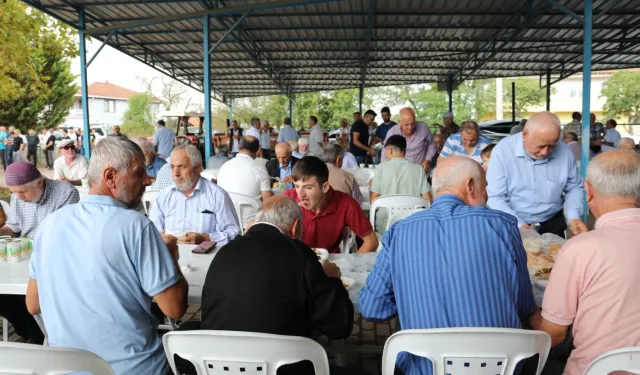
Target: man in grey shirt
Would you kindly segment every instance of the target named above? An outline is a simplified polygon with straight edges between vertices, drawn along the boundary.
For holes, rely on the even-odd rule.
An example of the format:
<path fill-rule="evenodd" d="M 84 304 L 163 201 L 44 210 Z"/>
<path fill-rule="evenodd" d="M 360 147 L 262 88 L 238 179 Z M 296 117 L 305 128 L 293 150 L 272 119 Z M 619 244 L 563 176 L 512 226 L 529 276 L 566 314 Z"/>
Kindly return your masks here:
<path fill-rule="evenodd" d="M 158 156 L 164 159 L 168 158 L 174 148 L 176 139 L 176 135 L 171 130 L 166 128 L 164 120 L 158 120 L 156 126 L 156 131 L 153 136 L 152 142 L 158 149 Z"/>
<path fill-rule="evenodd" d="M 311 156 L 315 156 L 321 159 L 324 153 L 324 137 L 323 130 L 319 124 L 316 116 L 310 116 L 309 121 L 309 125 L 311 129 L 309 137 L 309 153 Z"/>

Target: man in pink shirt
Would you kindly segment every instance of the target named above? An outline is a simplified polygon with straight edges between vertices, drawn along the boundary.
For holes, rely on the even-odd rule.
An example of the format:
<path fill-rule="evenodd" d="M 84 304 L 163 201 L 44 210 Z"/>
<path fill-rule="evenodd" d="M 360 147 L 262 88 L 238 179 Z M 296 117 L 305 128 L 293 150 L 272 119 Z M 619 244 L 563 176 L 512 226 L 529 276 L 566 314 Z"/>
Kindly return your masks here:
<path fill-rule="evenodd" d="M 640 263 L 640 250 L 637 237 L 640 232 L 640 209 L 635 205 L 640 193 L 640 156 L 633 151 L 616 150 L 597 155 L 589 164 L 585 184 L 586 197 L 590 209 L 597 219 L 594 230 L 570 239 L 559 252 L 543 299 L 541 329 L 552 336 L 552 346 L 564 340 L 569 325 L 573 324 L 574 347 L 563 373 L 569 375 L 581 375 L 594 359 L 608 351 L 624 347 L 640 346 L 640 273 L 637 268 Z"/>
<path fill-rule="evenodd" d="M 415 113 L 412 108 L 402 108 L 400 112 L 399 126 L 394 126 L 388 131 L 385 140 L 394 135 L 401 135 L 406 139 L 407 143 L 405 158 L 411 162 L 422 166 L 426 173 L 429 173 L 431 161 L 436 152 L 435 146 L 431 132 L 427 124 L 421 121 L 416 121 L 415 117 Z M 382 152 L 382 162 L 387 160 L 386 154 Z"/>

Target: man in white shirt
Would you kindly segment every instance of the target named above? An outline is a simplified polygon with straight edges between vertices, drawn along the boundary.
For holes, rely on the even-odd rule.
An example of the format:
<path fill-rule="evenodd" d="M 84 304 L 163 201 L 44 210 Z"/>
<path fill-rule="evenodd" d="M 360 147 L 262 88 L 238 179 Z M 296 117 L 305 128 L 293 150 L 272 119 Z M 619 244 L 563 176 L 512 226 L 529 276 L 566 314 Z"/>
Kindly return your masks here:
<path fill-rule="evenodd" d="M 309 137 L 309 153 L 311 156 L 315 156 L 321 159 L 324 153 L 324 137 L 323 130 L 319 124 L 316 116 L 310 116 L 309 121 L 309 125 L 311 129 Z"/>
<path fill-rule="evenodd" d="M 61 155 L 54 163 L 54 180 L 67 181 L 76 186 L 82 185 L 81 180 L 87 178 L 89 164 L 87 158 L 84 156 L 76 153 L 75 141 L 67 139 L 59 142 L 57 146 Z"/>
<path fill-rule="evenodd" d="M 260 124 L 261 122 L 259 118 L 253 118 L 251 121 L 251 125 L 244 134 L 244 135 L 249 136 L 256 138 L 259 144 L 260 148 L 262 147 L 261 140 L 261 135 Z M 261 156 L 261 150 L 259 150 L 258 156 Z"/>
<path fill-rule="evenodd" d="M 262 126 L 260 138 L 260 142 L 262 153 L 262 157 L 267 160 L 271 160 L 271 141 L 270 137 L 271 133 L 269 123 L 267 120 L 262 121 Z"/>
<path fill-rule="evenodd" d="M 227 162 L 220 168 L 217 181 L 219 186 L 229 193 L 239 194 L 256 199 L 260 205 L 261 201 L 273 196 L 270 179 L 265 166 L 258 164 L 255 160 L 260 148 L 257 138 L 250 136 L 245 136 L 240 139 L 239 146 L 239 152 L 235 158 Z M 254 218 L 256 212 L 246 212 L 241 219 L 244 227 Z"/>
<path fill-rule="evenodd" d="M 602 140 L 596 140 L 592 141 L 592 145 L 602 145 L 602 152 L 615 150 L 618 146 L 618 143 L 621 138 L 620 133 L 616 129 L 617 123 L 614 119 L 610 119 L 606 122 L 605 126 L 607 130 Z"/>

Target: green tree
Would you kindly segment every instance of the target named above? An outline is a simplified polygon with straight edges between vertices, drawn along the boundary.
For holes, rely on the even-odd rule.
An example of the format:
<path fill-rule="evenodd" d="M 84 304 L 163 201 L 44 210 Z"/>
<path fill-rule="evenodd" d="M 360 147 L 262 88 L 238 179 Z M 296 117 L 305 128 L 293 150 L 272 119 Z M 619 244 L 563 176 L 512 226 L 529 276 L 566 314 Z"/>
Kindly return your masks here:
<path fill-rule="evenodd" d="M 504 81 L 504 88 L 503 95 L 505 119 L 511 114 L 511 109 L 512 93 L 511 95 L 512 82 L 515 82 L 516 90 L 516 100 L 515 107 L 517 116 L 522 116 L 527 113 L 528 109 L 532 107 L 537 107 L 546 102 L 546 90 L 540 87 L 539 81 L 531 78 L 517 78 L 513 79 L 508 79 Z M 551 91 L 552 95 L 556 91 L 554 87 L 552 87 Z"/>
<path fill-rule="evenodd" d="M 73 83 L 73 77 L 70 73 L 69 59 L 75 57 L 78 53 L 73 29 L 36 10 L 29 8 L 18 0 L 4 0 L 0 9 L 0 92 L 0 120 L 24 129 L 58 125 L 67 114 L 77 88 Z"/>
<path fill-rule="evenodd" d="M 623 116 L 627 117 L 627 121 L 629 124 L 640 122 L 640 72 L 624 71 L 617 71 L 603 84 L 601 96 L 606 99 L 603 110 L 607 117 L 616 118 Z M 631 128 L 629 125 L 626 130 L 631 132 Z"/>
<path fill-rule="evenodd" d="M 153 126 L 151 125 L 153 121 L 150 107 L 152 98 L 147 93 L 141 93 L 130 97 L 128 101 L 128 108 L 124 115 L 124 121 L 121 127 L 122 132 L 130 137 L 145 136 L 145 137 L 153 134 Z"/>

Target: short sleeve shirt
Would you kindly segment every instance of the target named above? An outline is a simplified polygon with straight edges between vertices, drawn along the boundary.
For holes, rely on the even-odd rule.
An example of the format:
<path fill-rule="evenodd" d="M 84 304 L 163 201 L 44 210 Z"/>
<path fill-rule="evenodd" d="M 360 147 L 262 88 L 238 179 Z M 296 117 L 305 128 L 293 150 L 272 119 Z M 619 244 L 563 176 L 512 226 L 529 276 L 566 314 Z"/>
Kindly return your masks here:
<path fill-rule="evenodd" d="M 301 206 L 303 217 L 302 241 L 309 246 L 313 248 L 325 248 L 331 253 L 340 253 L 339 247 L 342 239 L 342 235 L 345 228 L 350 228 L 358 237 L 363 238 L 373 231 L 369 221 L 364 212 L 355 200 L 350 196 L 346 194 L 330 188 L 331 199 L 327 207 L 317 214 Z M 282 194 L 288 196 L 299 202 L 300 201 L 295 189 L 289 189 Z"/>
<path fill-rule="evenodd" d="M 17 151 L 21 148 L 20 147 L 24 142 L 21 136 L 16 136 L 13 140 L 13 147 L 15 151 Z"/>
<path fill-rule="evenodd" d="M 38 281 L 39 300 L 50 346 L 76 348 L 92 352 L 106 360 L 116 374 L 158 375 L 166 373 L 169 369 L 160 337 L 157 333 L 158 322 L 151 312 L 152 298 L 177 283 L 180 277 L 167 247 L 152 222 L 136 211 L 127 209 L 120 201 L 101 195 L 87 195 L 80 203 L 64 207 L 51 215 L 43 222 L 34 239 L 34 248 L 30 263 L 29 277 Z"/>
<path fill-rule="evenodd" d="M 169 157 L 174 147 L 174 142 L 176 138 L 174 132 L 164 126 L 160 126 L 156 131 L 153 136 L 153 142 L 157 144 L 158 154 L 163 158 Z"/>
<path fill-rule="evenodd" d="M 5 148 L 4 142 L 3 142 L 7 137 L 7 133 L 5 132 L 0 132 L 0 150 L 4 150 Z"/>
<path fill-rule="evenodd" d="M 85 156 L 76 153 L 74 160 L 70 166 L 64 161 L 64 156 L 60 156 L 54 163 L 54 179 L 59 179 L 63 177 L 71 181 L 75 181 L 87 178 L 89 163 Z"/>
<path fill-rule="evenodd" d="M 246 136 L 252 136 L 256 138 L 260 144 L 260 147 L 264 147 L 262 145 L 261 139 L 261 135 L 260 131 L 253 127 L 251 127 L 245 131 L 244 134 Z"/>
<path fill-rule="evenodd" d="M 392 121 L 391 122 L 382 124 L 377 127 L 375 134 L 381 141 L 384 141 L 388 132 L 391 128 L 397 124 L 396 122 Z"/>
<path fill-rule="evenodd" d="M 261 199 L 261 192 L 271 191 L 270 177 L 265 167 L 258 164 L 255 160 L 248 156 L 243 154 L 239 154 L 224 164 L 220 169 L 217 178 L 218 185 L 228 192 L 239 194 L 255 198 L 257 200 Z"/>
<path fill-rule="evenodd" d="M 309 141 L 309 154 L 313 156 L 319 157 L 321 158 L 323 156 L 324 150 L 321 144 L 323 143 L 323 130 L 319 124 L 317 124 L 310 130 Z"/>
<path fill-rule="evenodd" d="M 368 152 L 358 147 L 354 143 L 354 131 L 359 133 L 358 139 L 360 143 L 366 146 L 368 145 L 369 135 L 369 127 L 365 124 L 363 120 L 355 121 L 351 127 L 349 147 L 349 151 L 355 156 L 366 156 Z"/>
<path fill-rule="evenodd" d="M 621 139 L 621 135 L 620 134 L 615 128 L 611 128 L 606 131 L 604 138 L 604 140 L 608 142 L 612 142 L 615 146 L 602 145 L 602 151 L 609 151 L 614 150 L 617 148 L 619 140 Z"/>

